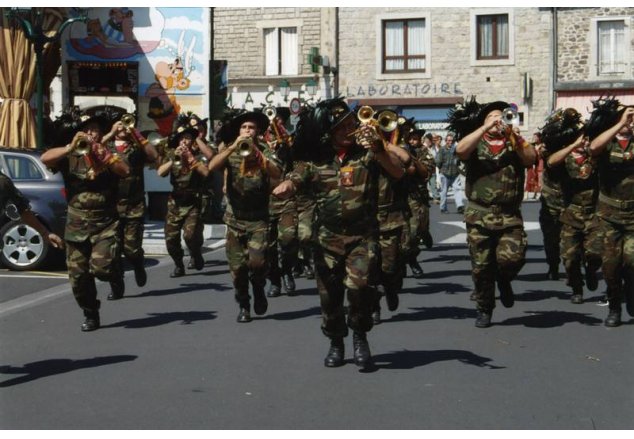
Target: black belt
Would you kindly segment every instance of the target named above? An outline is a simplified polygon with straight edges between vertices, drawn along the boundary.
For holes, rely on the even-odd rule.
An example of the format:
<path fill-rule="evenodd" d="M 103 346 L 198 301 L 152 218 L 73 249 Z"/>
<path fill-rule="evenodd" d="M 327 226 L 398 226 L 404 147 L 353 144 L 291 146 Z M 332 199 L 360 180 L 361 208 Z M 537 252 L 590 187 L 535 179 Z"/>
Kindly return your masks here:
<path fill-rule="evenodd" d="M 479 204 L 470 200 L 469 200 L 467 208 L 472 208 L 472 209 L 487 213 L 500 214 L 504 213 L 509 214 L 515 214 L 520 211 L 519 207 L 508 205 L 500 205 L 492 204 L 487 206 Z"/>

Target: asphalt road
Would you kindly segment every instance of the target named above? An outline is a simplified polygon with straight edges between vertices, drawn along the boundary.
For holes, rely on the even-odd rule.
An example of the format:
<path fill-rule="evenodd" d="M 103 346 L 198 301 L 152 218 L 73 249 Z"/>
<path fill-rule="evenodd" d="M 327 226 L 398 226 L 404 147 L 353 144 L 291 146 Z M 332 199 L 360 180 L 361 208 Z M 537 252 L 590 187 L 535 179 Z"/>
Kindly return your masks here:
<path fill-rule="evenodd" d="M 370 332 L 369 339 L 377 369 L 363 373 L 351 361 L 351 336 L 346 341 L 348 364 L 334 370 L 322 366 L 329 342 L 320 332 L 320 311 L 314 281 L 298 279 L 299 296 L 269 299 L 269 312 L 248 324 L 239 324 L 224 249 L 205 254 L 205 269 L 178 279 L 170 279 L 171 260 L 161 257 L 149 270 L 149 283 L 141 289 L 129 278 L 126 298 L 117 302 L 102 301 L 102 329 L 86 334 L 78 330 L 83 318 L 65 282 L 26 288 L 0 304 L 0 429 L 510 429 L 629 429 L 633 428 L 634 349 L 632 320 L 624 313 L 625 324 L 617 329 L 602 326 L 608 310 L 597 302 L 605 287 L 602 280 L 598 291 L 586 294 L 587 303 L 571 305 L 565 281 L 545 281 L 546 267 L 537 219 L 539 203 L 524 203 L 529 239 L 527 263 L 514 284 L 516 303 L 511 310 L 497 305 L 491 329 L 474 328 L 475 308 L 469 297 L 471 289 L 470 265 L 459 215 L 440 215 L 436 205 L 431 213 L 436 246 L 419 257 L 426 274 L 424 279 L 407 278 L 398 311 L 383 311 L 384 321 Z M 99 284 L 100 298 L 105 299 L 107 287 Z M 32 281 L 12 279 L 18 285 Z"/>

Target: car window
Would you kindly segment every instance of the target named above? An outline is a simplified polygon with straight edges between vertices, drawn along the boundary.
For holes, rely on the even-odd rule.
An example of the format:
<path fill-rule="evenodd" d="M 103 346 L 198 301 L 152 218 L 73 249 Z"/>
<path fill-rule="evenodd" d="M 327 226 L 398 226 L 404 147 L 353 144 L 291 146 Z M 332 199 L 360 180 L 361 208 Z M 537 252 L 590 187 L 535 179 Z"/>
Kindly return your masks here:
<path fill-rule="evenodd" d="M 33 159 L 29 157 L 6 154 L 4 157 L 7 167 L 7 171 L 12 180 L 39 180 L 45 178 Z"/>

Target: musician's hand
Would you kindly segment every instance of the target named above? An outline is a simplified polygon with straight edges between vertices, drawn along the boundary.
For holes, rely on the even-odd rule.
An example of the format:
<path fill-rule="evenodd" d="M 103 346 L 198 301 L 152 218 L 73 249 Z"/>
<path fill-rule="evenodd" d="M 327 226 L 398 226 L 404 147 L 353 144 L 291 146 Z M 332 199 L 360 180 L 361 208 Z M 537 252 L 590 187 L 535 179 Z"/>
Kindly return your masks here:
<path fill-rule="evenodd" d="M 295 191 L 295 187 L 292 181 L 286 179 L 273 189 L 272 194 L 277 197 L 282 199 L 290 197 Z"/>
<path fill-rule="evenodd" d="M 627 107 L 624 111 L 620 120 L 621 125 L 626 125 L 631 124 L 634 120 L 634 107 Z"/>
<path fill-rule="evenodd" d="M 121 131 L 125 131 L 126 129 L 122 121 L 116 121 L 112 126 L 112 127 L 109 134 L 114 135 L 120 132 Z"/>
<path fill-rule="evenodd" d="M 112 157 L 112 154 L 107 147 L 100 143 L 94 142 L 92 145 L 91 151 L 93 156 L 98 163 L 98 164 L 103 165 L 107 164 Z"/>
<path fill-rule="evenodd" d="M 63 249 L 65 245 L 63 239 L 56 234 L 52 233 L 49 233 L 47 237 L 49 243 L 55 248 L 59 249 Z"/>

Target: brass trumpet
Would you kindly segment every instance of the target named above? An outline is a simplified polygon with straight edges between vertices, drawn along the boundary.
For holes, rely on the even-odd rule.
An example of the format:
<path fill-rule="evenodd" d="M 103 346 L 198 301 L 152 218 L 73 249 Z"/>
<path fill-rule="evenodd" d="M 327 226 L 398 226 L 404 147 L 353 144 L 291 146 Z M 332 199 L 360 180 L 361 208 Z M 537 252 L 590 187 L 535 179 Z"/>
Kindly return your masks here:
<path fill-rule="evenodd" d="M 90 153 L 92 147 L 93 141 L 87 136 L 83 135 L 77 139 L 73 146 L 73 152 L 79 155 L 84 156 Z"/>
<path fill-rule="evenodd" d="M 237 145 L 238 152 L 241 157 L 248 157 L 254 153 L 255 149 L 255 144 L 252 138 L 249 137 L 240 141 Z"/>
<path fill-rule="evenodd" d="M 134 115 L 127 113 L 122 116 L 120 120 L 124 126 L 127 134 L 131 137 L 135 147 L 140 148 L 143 146 L 137 136 L 135 131 L 136 119 Z"/>
<path fill-rule="evenodd" d="M 503 110 L 502 115 L 502 122 L 506 125 L 510 125 L 508 126 L 515 124 L 519 121 L 519 117 L 517 112 L 514 108 L 510 107 L 508 107 Z"/>
<path fill-rule="evenodd" d="M 385 110 L 378 114 L 377 119 L 377 123 L 379 128 L 384 132 L 391 132 L 395 130 L 398 126 L 398 115 L 394 112 L 389 110 Z"/>

